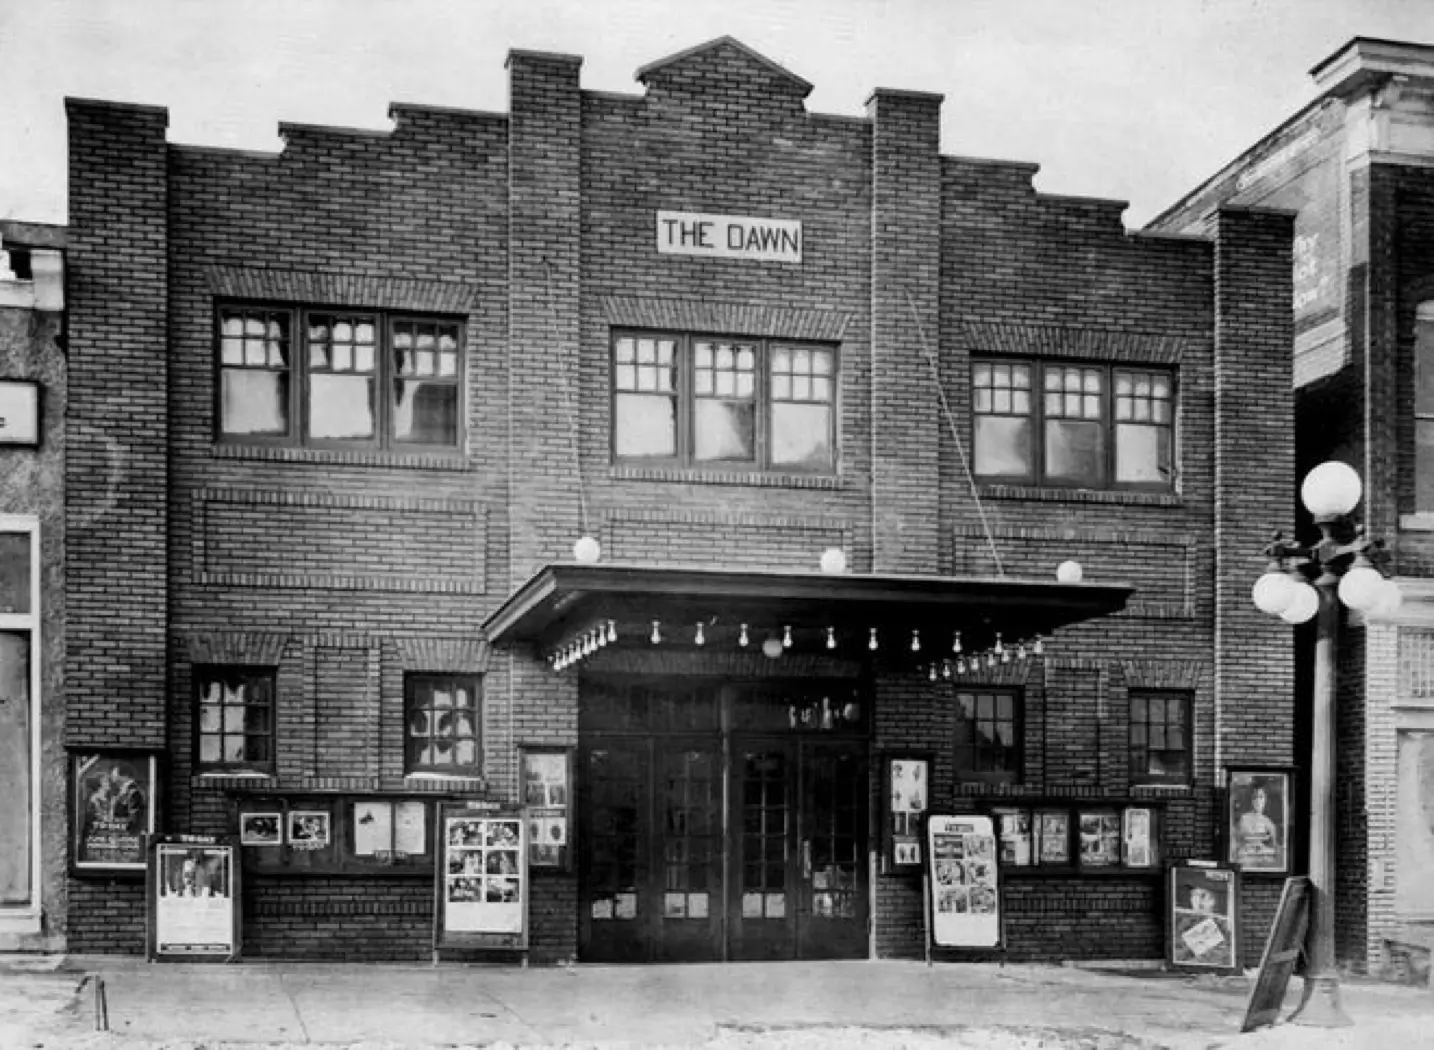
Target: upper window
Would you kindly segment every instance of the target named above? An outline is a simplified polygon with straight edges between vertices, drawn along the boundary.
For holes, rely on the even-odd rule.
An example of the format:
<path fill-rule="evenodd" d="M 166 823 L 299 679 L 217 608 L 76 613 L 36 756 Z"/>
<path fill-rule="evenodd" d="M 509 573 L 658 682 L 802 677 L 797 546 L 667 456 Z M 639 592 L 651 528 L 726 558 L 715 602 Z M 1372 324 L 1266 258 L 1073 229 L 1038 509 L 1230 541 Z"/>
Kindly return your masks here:
<path fill-rule="evenodd" d="M 225 439 L 287 443 L 325 447 L 422 448 L 458 448 L 462 439 L 462 326 L 455 321 L 392 316 L 373 312 L 225 306 L 218 310 L 218 434 Z"/>
<path fill-rule="evenodd" d="M 955 774 L 958 781 L 1018 782 L 1021 776 L 1022 756 L 1021 697 L 1015 689 L 989 689 L 957 690 L 955 694 L 955 739 L 954 758 Z"/>
<path fill-rule="evenodd" d="M 658 461 L 684 465 L 791 471 L 830 472 L 835 468 L 837 369 L 837 353 L 831 346 L 656 333 L 616 334 L 613 346 L 613 451 L 619 461 Z"/>
<path fill-rule="evenodd" d="M 275 680 L 273 670 L 267 668 L 206 666 L 195 668 L 197 714 L 196 727 L 197 767 L 204 772 L 273 772 L 275 765 Z"/>
<path fill-rule="evenodd" d="M 408 772 L 430 772 L 461 776 L 481 775 L 481 707 L 477 676 L 468 674 L 414 674 L 406 675 L 406 768 Z"/>
<path fill-rule="evenodd" d="M 971 365 L 975 473 L 985 479 L 1069 487 L 1173 489 L 1174 478 L 1174 374 L 1170 370 L 1083 364 L 976 358 Z"/>
<path fill-rule="evenodd" d="M 1418 304 L 1416 315 L 1415 343 L 1413 355 L 1414 377 L 1414 511 L 1419 512 L 1434 512 L 1434 300 Z"/>
<path fill-rule="evenodd" d="M 1169 782 L 1188 782 L 1191 775 L 1191 737 L 1192 715 L 1190 694 L 1182 692 L 1132 692 L 1129 697 L 1130 713 L 1130 774 L 1132 783 Z"/>

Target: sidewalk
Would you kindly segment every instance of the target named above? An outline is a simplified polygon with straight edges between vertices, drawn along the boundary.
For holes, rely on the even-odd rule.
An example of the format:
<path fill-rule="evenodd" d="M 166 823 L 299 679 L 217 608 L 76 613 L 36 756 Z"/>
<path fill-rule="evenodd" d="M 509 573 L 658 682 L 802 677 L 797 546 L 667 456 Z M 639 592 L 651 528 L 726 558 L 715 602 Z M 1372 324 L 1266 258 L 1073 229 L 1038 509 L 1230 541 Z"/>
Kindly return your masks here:
<path fill-rule="evenodd" d="M 23 972 L 0 965 L 0 1047 L 210 1050 L 231 1046 L 494 1047 L 565 1046 L 636 1047 L 979 1047 L 983 1050 L 1072 1047 L 1094 1050 L 1205 1050 L 1219 1045 L 1245 1050 L 1321 1047 L 1398 1048 L 1434 1044 L 1434 991 L 1353 981 L 1343 986 L 1344 1005 L 1357 1022 L 1350 1030 L 1319 1030 L 1286 1025 L 1240 1035 L 1250 980 L 1028 965 L 938 964 L 899 961 L 558 968 L 240 963 L 235 965 L 153 964 L 125 958 L 71 958 L 52 972 Z M 94 994 L 97 979 L 103 979 L 110 1033 L 94 1031 Z M 1287 1012 L 1299 1002 L 1297 979 L 1287 1000 Z"/>

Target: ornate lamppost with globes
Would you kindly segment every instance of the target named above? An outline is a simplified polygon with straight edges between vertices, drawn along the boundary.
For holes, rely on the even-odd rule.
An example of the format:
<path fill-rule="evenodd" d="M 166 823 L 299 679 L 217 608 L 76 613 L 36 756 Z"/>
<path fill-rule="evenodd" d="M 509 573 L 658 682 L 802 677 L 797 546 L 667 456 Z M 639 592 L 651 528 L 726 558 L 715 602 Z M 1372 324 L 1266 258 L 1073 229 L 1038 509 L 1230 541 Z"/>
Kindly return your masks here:
<path fill-rule="evenodd" d="M 1361 613 L 1391 613 L 1401 604 L 1400 588 L 1376 567 L 1370 557 L 1382 544 L 1367 537 L 1351 516 L 1363 493 L 1359 475 L 1347 464 L 1331 460 L 1312 469 L 1301 486 L 1301 499 L 1321 534 L 1313 545 L 1300 545 L 1277 534 L 1265 552 L 1269 560 L 1267 570 L 1254 585 L 1253 600 L 1258 609 L 1296 625 L 1315 619 L 1316 631 L 1312 693 L 1312 726 L 1309 828 L 1309 873 L 1313 903 L 1306 941 L 1306 970 L 1303 1000 L 1291 1020 L 1295 1023 L 1326 1028 L 1353 1024 L 1341 1007 L 1334 946 L 1335 834 L 1336 822 L 1334 788 L 1336 773 L 1334 730 L 1336 650 L 1342 604 Z"/>

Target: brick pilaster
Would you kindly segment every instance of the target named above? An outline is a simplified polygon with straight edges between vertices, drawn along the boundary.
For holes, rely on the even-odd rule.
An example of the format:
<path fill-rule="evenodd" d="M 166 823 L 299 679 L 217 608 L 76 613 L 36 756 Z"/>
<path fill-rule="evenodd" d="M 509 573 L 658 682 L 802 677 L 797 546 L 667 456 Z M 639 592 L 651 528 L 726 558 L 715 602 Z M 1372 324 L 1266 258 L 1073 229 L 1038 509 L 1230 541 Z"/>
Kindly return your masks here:
<path fill-rule="evenodd" d="M 878 88 L 867 104 L 872 123 L 871 258 L 871 415 L 873 572 L 936 572 L 940 566 L 938 474 L 941 424 L 938 393 L 926 353 L 939 354 L 939 312 L 941 181 L 939 150 L 940 95 Z"/>

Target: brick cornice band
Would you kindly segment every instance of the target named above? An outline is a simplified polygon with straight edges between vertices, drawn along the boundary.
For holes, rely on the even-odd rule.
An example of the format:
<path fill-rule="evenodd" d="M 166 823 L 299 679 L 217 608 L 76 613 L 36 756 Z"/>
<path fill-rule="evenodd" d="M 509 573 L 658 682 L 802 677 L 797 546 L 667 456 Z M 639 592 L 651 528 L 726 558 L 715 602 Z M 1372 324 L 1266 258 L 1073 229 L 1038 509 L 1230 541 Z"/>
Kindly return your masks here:
<path fill-rule="evenodd" d="M 603 311 L 609 323 L 615 326 L 715 333 L 832 342 L 840 342 L 851 317 L 849 311 L 804 309 L 673 299 L 656 300 L 633 297 L 610 296 L 602 299 Z"/>

